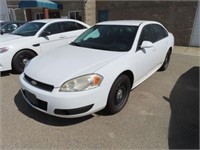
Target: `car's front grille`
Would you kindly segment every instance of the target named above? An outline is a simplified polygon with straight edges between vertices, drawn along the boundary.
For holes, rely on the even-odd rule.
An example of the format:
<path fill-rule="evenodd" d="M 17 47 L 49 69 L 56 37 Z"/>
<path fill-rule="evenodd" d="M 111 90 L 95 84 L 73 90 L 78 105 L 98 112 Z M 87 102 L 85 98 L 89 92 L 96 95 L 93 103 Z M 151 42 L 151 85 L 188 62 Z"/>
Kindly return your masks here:
<path fill-rule="evenodd" d="M 48 106 L 47 102 L 43 101 L 39 99 L 37 99 L 35 95 L 25 90 L 22 90 L 23 93 L 26 99 L 33 105 L 34 105 L 34 106 L 46 111 L 47 109 L 47 104 Z"/>
<path fill-rule="evenodd" d="M 38 81 L 31 78 L 25 74 L 24 77 L 27 82 L 33 86 L 50 92 L 54 89 L 54 86 L 53 85 L 49 85 Z"/>

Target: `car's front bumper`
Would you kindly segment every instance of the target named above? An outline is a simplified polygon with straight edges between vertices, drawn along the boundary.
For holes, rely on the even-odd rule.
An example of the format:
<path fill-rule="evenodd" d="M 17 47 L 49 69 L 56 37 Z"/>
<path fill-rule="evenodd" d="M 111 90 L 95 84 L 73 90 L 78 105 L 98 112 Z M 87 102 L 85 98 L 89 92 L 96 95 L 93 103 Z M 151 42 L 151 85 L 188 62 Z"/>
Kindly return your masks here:
<path fill-rule="evenodd" d="M 59 92 L 59 88 L 54 88 L 52 92 L 46 91 L 33 86 L 29 83 L 28 83 L 24 77 L 24 74 L 20 74 L 20 79 L 21 89 L 23 96 L 28 103 L 30 105 L 34 108 L 48 114 L 55 116 L 67 118 L 72 118 L 84 116 L 91 114 L 98 111 L 102 109 L 106 106 L 107 97 L 108 93 L 102 88 L 104 87 L 98 87 L 94 89 L 86 91 L 78 92 Z"/>

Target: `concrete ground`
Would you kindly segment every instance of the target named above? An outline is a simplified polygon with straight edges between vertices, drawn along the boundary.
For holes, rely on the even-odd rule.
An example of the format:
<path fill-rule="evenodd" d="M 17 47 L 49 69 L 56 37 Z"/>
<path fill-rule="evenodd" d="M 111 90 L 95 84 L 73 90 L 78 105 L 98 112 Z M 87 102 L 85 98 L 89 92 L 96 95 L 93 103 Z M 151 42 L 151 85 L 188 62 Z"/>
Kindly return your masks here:
<path fill-rule="evenodd" d="M 174 49 L 174 53 L 182 54 L 185 55 L 200 56 L 200 48 L 198 47 L 187 47 L 179 46 L 175 46 Z"/>
<path fill-rule="evenodd" d="M 30 107 L 24 100 L 20 92 L 19 80 L 19 76 L 5 71 L 0 78 L 1 87 L 0 112 L 0 149 L 4 149 L 8 150 L 13 149 L 154 149 L 199 148 L 199 68 L 200 64 L 199 59 L 199 49 L 187 49 L 183 47 L 181 52 L 181 47 L 175 47 L 171 60 L 169 68 L 164 72 L 157 72 L 130 93 L 129 101 L 124 109 L 120 113 L 110 116 L 101 112 L 86 117 L 75 119 L 63 119 L 50 116 L 42 113 Z"/>

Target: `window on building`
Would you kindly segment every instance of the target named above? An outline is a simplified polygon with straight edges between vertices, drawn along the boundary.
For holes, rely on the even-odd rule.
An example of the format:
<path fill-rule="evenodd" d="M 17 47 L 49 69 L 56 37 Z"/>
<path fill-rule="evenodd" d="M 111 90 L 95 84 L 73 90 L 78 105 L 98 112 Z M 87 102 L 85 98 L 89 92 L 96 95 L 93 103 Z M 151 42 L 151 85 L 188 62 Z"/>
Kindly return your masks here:
<path fill-rule="evenodd" d="M 49 12 L 49 18 L 60 18 L 60 12 Z"/>
<path fill-rule="evenodd" d="M 74 19 L 77 20 L 82 21 L 82 15 L 81 11 L 70 11 L 69 10 L 68 15 L 70 19 Z"/>
<path fill-rule="evenodd" d="M 37 13 L 36 12 L 35 17 L 37 20 L 40 19 L 44 19 L 44 15 L 41 13 Z"/>
<path fill-rule="evenodd" d="M 108 21 L 108 10 L 98 10 L 98 22 L 107 21 Z"/>

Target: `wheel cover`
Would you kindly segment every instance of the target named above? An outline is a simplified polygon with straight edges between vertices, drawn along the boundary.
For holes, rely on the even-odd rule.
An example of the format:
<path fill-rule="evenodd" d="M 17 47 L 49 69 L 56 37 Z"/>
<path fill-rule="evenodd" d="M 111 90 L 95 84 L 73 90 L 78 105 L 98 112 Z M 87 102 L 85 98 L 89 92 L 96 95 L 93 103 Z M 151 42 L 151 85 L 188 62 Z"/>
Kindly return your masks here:
<path fill-rule="evenodd" d="M 32 57 L 29 55 L 25 54 L 21 54 L 19 57 L 19 64 L 23 69 L 25 65 Z"/>
<path fill-rule="evenodd" d="M 128 92 L 127 89 L 126 84 L 125 83 L 121 83 L 121 85 L 120 83 L 116 89 L 114 100 L 114 104 L 116 107 L 120 107 L 123 106 L 126 101 Z"/>

